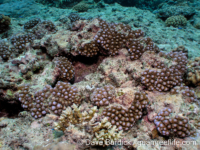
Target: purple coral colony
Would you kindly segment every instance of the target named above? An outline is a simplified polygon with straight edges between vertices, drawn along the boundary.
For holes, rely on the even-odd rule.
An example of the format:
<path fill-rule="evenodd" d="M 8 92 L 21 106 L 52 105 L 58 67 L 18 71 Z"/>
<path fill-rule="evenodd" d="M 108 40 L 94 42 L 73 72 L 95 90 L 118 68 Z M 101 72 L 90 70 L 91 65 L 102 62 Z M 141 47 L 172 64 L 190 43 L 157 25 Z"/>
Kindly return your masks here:
<path fill-rule="evenodd" d="M 0 150 L 148 150 L 200 150 L 200 36 L 200 0 L 92 0 L 0 0 Z"/>

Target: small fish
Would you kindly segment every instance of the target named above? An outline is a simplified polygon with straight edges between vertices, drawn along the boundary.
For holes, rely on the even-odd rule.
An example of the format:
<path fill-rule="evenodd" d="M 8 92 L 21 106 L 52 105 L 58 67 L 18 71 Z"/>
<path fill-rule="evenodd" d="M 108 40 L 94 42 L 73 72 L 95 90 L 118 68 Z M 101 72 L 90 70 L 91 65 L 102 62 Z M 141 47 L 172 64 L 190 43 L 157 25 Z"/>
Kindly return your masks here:
<path fill-rule="evenodd" d="M 178 27 L 178 29 L 183 29 L 180 27 Z"/>

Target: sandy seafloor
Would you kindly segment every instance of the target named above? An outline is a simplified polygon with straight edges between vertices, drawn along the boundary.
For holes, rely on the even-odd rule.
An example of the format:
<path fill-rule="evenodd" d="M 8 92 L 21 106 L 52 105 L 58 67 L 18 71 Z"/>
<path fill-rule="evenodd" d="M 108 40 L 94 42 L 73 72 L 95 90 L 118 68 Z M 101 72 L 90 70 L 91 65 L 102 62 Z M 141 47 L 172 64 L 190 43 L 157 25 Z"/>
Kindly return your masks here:
<path fill-rule="evenodd" d="M 33 45 L 27 45 L 25 51 L 16 57 L 11 58 L 7 61 L 0 60 L 1 82 L 0 109 L 0 150 L 37 150 L 41 149 L 70 150 L 86 149 L 90 150 L 101 149 L 125 150 L 134 149 L 143 150 L 147 149 L 152 150 L 162 150 L 191 149 L 200 150 L 199 124 L 200 110 L 198 101 L 200 100 L 200 30 L 194 27 L 191 22 L 200 22 L 200 5 L 194 5 L 195 13 L 192 19 L 188 20 L 186 27 L 166 27 L 165 22 L 157 16 L 156 12 L 151 12 L 147 10 L 143 10 L 133 7 L 123 7 L 116 3 L 112 5 L 105 4 L 104 8 L 92 8 L 85 12 L 77 13 L 85 20 L 92 20 L 99 17 L 104 20 L 109 22 L 129 24 L 133 30 L 141 29 L 145 33 L 145 37 L 150 37 L 155 44 L 164 52 L 169 52 L 179 46 L 184 46 L 188 51 L 188 69 L 185 74 L 182 86 L 188 86 L 190 90 L 195 92 L 195 98 L 197 101 L 191 101 L 189 97 L 183 95 L 181 90 L 174 94 L 167 92 L 151 91 L 144 89 L 142 84 L 137 82 L 142 72 L 146 69 L 150 69 L 155 61 L 161 61 L 173 64 L 173 60 L 168 60 L 160 56 L 156 53 L 151 53 L 145 52 L 140 59 L 134 61 L 130 60 L 128 51 L 124 48 L 120 49 L 119 54 L 115 56 L 99 56 L 97 61 L 92 64 L 84 64 L 84 61 L 80 61 L 75 58 L 73 64 L 77 70 L 75 74 L 75 83 L 73 83 L 78 89 L 82 96 L 84 109 L 92 103 L 90 95 L 94 92 L 96 88 L 100 88 L 106 85 L 110 84 L 115 87 L 115 93 L 111 103 L 117 103 L 128 107 L 133 100 L 134 95 L 136 91 L 143 91 L 148 95 L 149 101 L 147 111 L 135 124 L 128 132 L 124 132 L 122 136 L 123 141 L 132 141 L 130 145 L 118 145 L 104 147 L 98 146 L 83 146 L 78 142 L 85 138 L 84 131 L 75 126 L 71 125 L 67 132 L 55 131 L 55 122 L 58 122 L 58 116 L 52 113 L 45 116 L 39 119 L 34 119 L 29 112 L 23 111 L 18 100 L 18 92 L 21 91 L 15 88 L 26 83 L 32 84 L 30 92 L 35 94 L 35 91 L 43 89 L 46 84 L 54 86 L 56 81 L 59 80 L 56 74 L 55 66 L 52 62 L 53 57 L 63 49 L 64 52 L 70 52 L 66 49 L 69 28 L 69 24 L 61 22 L 60 19 L 64 18 L 75 11 L 71 9 L 63 9 L 45 6 L 41 4 L 36 3 L 32 0 L 27 1 L 23 0 L 2 4 L 0 6 L 0 14 L 9 15 L 11 19 L 10 29 L 8 33 L 8 37 L 26 32 L 23 28 L 23 24 L 34 18 L 39 18 L 42 20 L 50 20 L 55 24 L 58 31 L 55 33 L 47 33 L 42 39 L 34 41 Z M 146 144 L 140 145 L 139 141 L 165 141 L 169 140 L 158 133 L 154 133 L 156 128 L 154 122 L 154 118 L 164 107 L 171 108 L 174 114 L 188 118 L 191 125 L 195 130 L 195 134 L 184 138 L 173 137 L 169 139 L 180 142 L 177 144 L 162 145 Z M 30 71 L 30 65 L 35 63 L 38 59 L 45 62 L 45 67 L 34 73 L 28 79 L 27 74 L 21 73 L 26 66 Z M 188 79 L 189 72 L 195 74 L 195 79 Z M 13 66 L 13 61 L 17 61 L 24 65 Z M 185 140 L 190 144 L 178 144 Z M 52 38 L 49 43 L 48 37 Z M 37 57 L 38 53 L 43 54 Z M 14 83 L 14 88 L 10 83 Z M 42 51 L 39 49 L 43 47 Z M 72 54 L 76 57 L 76 54 Z"/>

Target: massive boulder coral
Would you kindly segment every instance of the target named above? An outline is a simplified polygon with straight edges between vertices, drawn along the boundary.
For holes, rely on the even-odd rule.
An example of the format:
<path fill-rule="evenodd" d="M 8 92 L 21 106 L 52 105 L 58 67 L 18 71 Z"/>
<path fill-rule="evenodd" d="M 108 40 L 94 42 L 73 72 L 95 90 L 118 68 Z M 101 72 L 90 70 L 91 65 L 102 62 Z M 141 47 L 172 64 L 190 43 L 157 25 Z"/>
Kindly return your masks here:
<path fill-rule="evenodd" d="M 8 30 L 9 28 L 10 23 L 11 25 L 11 21 L 10 17 L 6 16 L 5 16 L 2 14 L 0 14 L 0 33 L 2 33 Z"/>
<path fill-rule="evenodd" d="M 197 58 L 193 61 L 189 61 L 188 66 L 187 78 L 186 81 L 188 85 L 191 84 L 197 86 L 199 86 L 200 84 L 200 59 L 199 57 Z"/>
<path fill-rule="evenodd" d="M 178 15 L 180 16 L 172 16 L 168 18 L 167 18 L 165 22 L 166 26 L 170 26 L 177 27 L 186 26 L 187 22 L 187 20 L 184 16 Z"/>
<path fill-rule="evenodd" d="M 87 11 L 90 7 L 90 5 L 88 5 L 88 4 L 84 2 L 81 2 L 77 4 L 71 9 L 73 9 L 79 12 L 83 12 Z"/>

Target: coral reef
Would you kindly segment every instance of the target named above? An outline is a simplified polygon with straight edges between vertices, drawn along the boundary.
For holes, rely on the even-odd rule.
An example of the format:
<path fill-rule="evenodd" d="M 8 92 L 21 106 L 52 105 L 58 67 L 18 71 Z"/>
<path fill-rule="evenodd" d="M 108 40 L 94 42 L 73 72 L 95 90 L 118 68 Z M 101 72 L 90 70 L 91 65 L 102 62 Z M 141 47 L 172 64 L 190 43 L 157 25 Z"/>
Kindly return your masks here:
<path fill-rule="evenodd" d="M 139 59 L 144 52 L 147 51 L 152 51 L 159 52 L 159 48 L 155 45 L 154 44 L 150 38 L 148 38 L 141 40 L 142 39 L 136 40 L 135 39 L 131 45 L 130 43 L 130 48 L 128 50 L 131 56 L 129 57 L 133 60 Z M 140 31 L 141 32 L 141 30 L 140 29 L 137 33 L 137 30 L 135 34 L 139 36 L 142 34 L 140 33 L 139 34 Z M 144 43 L 147 46 L 145 47 L 144 48 Z"/>
<path fill-rule="evenodd" d="M 48 20 L 43 20 L 45 21 L 41 21 L 36 24 L 32 29 L 29 29 L 29 32 L 33 34 L 37 39 L 41 39 L 43 37 L 48 33 L 55 33 L 57 30 L 55 25 L 52 21 Z"/>
<path fill-rule="evenodd" d="M 111 55 L 115 55 L 117 54 L 119 49 L 122 48 L 123 44 L 125 44 L 125 35 L 121 33 L 116 31 L 117 30 L 113 30 L 116 28 L 116 25 L 112 24 L 110 25 L 106 22 L 102 20 L 100 20 L 100 27 L 103 29 L 95 36 L 95 40 L 105 49 L 109 51 L 108 53 Z"/>
<path fill-rule="evenodd" d="M 12 23 L 8 32 L 1 33 L 0 52 L 0 118 L 0 149 L 67 149 L 90 149 L 103 147 L 117 149 L 199 149 L 199 130 L 196 130 L 197 134 L 193 134 L 193 129 L 199 129 L 200 102 L 199 81 L 199 58 L 193 59 L 199 55 L 199 30 L 193 27 L 198 23 L 199 11 L 198 5 L 179 1 L 175 2 L 166 1 L 161 4 L 154 14 L 147 10 L 155 9 L 160 2 L 151 0 L 133 2 L 146 10 L 141 10 L 134 7 L 125 8 L 116 3 L 112 5 L 106 4 L 102 1 L 94 0 L 75 1 L 67 0 L 58 1 L 44 0 L 44 5 L 30 1 L 21 0 L 17 3 L 13 1 L 0 5 L 0 12 L 12 18 Z M 163 20 L 170 19 L 174 12 L 176 16 L 181 15 L 187 18 L 187 24 L 184 28 L 174 25 L 179 28 L 166 27 Z M 175 145 L 151 144 L 155 141 L 165 142 L 169 139 L 181 142 L 190 141 L 196 142 L 198 145 L 183 145 L 175 143 Z M 129 142 L 129 145 L 107 143 L 108 140 L 113 141 Z M 85 10 L 76 6 L 84 4 L 89 7 Z M 74 13 L 76 8 L 81 13 Z M 71 9 L 60 9 L 55 7 L 69 8 Z M 145 141 L 150 144 L 140 144 Z M 131 1 L 123 1 L 127 4 Z"/>
<path fill-rule="evenodd" d="M 71 32 L 61 32 L 61 30 L 49 38 L 49 36 L 44 37 L 44 41 L 41 43 L 45 48 L 50 49 L 55 49 L 48 46 L 50 42 L 55 41 L 54 47 L 56 46 L 54 54 L 58 54 L 64 51 L 66 53 L 70 53 L 75 56 L 79 54 L 84 56 L 91 57 L 99 53 L 109 55 L 117 55 L 119 50 L 123 48 L 128 48 L 132 58 L 135 57 L 132 55 L 137 55 L 137 58 L 133 59 L 141 58 L 140 57 L 144 51 L 153 51 L 157 52 L 159 51 L 158 47 L 154 44 L 150 38 L 146 38 L 142 39 L 140 38 L 144 33 L 140 30 L 131 30 L 130 26 L 122 24 L 109 23 L 101 19 L 94 19 L 91 21 L 79 20 L 74 23 L 72 27 Z M 135 48 L 139 48 L 140 52 L 136 51 Z M 68 41 L 64 40 L 67 35 Z M 136 42 L 132 42 L 133 39 Z M 52 55 L 52 52 L 48 52 Z"/>
<path fill-rule="evenodd" d="M 50 92 L 51 86 L 46 85 L 44 89 L 36 92 L 34 95 L 34 97 L 30 94 L 29 87 L 31 85 L 25 85 L 21 87 L 18 88 L 22 88 L 20 93 L 19 94 L 19 100 L 22 104 L 22 107 L 26 110 L 27 110 L 31 111 L 31 115 L 35 118 L 40 118 L 45 115 L 49 112 L 47 108 L 48 106 L 46 102 L 49 96 L 50 96 Z"/>

